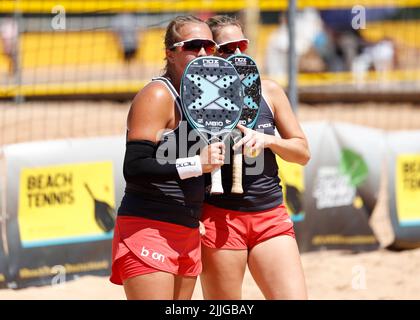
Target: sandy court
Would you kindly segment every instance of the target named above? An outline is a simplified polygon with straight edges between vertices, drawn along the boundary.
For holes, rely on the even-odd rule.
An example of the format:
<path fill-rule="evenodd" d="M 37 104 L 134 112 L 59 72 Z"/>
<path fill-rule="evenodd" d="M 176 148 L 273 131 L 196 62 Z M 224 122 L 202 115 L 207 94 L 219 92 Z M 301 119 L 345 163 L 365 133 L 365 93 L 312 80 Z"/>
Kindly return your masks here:
<path fill-rule="evenodd" d="M 398 252 L 393 252 L 382 249 L 376 251 L 357 254 L 339 251 L 329 251 L 302 253 L 302 260 L 310 299 L 420 299 L 420 279 L 417 275 L 420 268 L 420 249 Z M 124 134 L 129 102 L 122 103 L 95 101 L 79 101 L 77 102 L 34 102 L 18 105 L 10 103 L 0 102 L 0 145 L 19 142 L 76 137 L 88 137 Z M 341 104 L 319 105 L 301 105 L 299 109 L 299 117 L 301 121 L 344 121 L 389 130 L 407 130 L 420 129 L 420 106 L 405 104 L 386 104 L 365 103 L 349 105 Z M 106 277 L 87 276 L 58 286 L 50 287 L 29 288 L 15 291 L 6 289 L 0 291 L 0 299 L 125 299 L 122 287 L 111 284 Z M 388 209 L 387 205 L 386 180 L 382 179 L 379 200 L 370 222 L 383 248 L 392 242 L 392 231 L 387 217 Z M 247 270 L 243 288 L 243 299 L 264 299 L 248 271 Z M 193 299 L 202 299 L 201 288 L 198 280 Z"/>
<path fill-rule="evenodd" d="M 381 250 L 373 252 L 354 254 L 337 251 L 329 251 L 306 253 L 302 254 L 302 260 L 310 299 L 420 299 L 420 279 L 417 275 L 420 267 L 420 249 L 397 253 Z M 36 287 L 19 290 L 0 290 L 0 300 L 11 299 L 125 299 L 123 288 L 110 283 L 106 277 L 85 276 L 77 280 L 60 285 L 47 287 Z M 264 299 L 247 269 L 243 287 L 243 299 Z M 202 299 L 201 287 L 198 280 L 192 299 Z"/>

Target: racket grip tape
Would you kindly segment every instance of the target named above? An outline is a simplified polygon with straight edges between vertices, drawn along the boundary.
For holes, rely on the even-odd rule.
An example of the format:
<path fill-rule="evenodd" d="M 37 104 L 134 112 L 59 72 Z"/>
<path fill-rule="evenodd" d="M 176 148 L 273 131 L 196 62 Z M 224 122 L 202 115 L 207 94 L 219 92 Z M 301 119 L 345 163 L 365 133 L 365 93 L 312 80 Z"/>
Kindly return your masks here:
<path fill-rule="evenodd" d="M 211 177 L 212 183 L 210 193 L 213 194 L 223 194 L 224 190 L 223 189 L 222 183 L 221 168 L 217 168 L 217 169 L 211 172 Z"/>
<path fill-rule="evenodd" d="M 242 181 L 242 163 L 243 165 L 242 158 L 242 152 L 239 151 L 234 153 L 233 162 L 233 166 L 232 171 L 233 169 L 232 178 L 232 186 L 231 193 L 240 194 L 244 193 L 243 192 Z"/>

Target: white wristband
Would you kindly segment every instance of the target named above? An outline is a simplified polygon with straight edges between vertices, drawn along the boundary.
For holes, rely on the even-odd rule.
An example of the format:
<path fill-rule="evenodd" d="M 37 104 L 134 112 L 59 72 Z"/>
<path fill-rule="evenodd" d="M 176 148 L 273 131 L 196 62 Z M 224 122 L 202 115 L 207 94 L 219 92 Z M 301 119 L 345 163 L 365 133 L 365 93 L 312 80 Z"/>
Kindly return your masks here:
<path fill-rule="evenodd" d="M 196 155 L 197 156 L 186 158 L 182 158 L 176 159 L 176 168 L 181 179 L 185 179 L 202 175 L 202 168 L 201 163 L 200 156 Z"/>

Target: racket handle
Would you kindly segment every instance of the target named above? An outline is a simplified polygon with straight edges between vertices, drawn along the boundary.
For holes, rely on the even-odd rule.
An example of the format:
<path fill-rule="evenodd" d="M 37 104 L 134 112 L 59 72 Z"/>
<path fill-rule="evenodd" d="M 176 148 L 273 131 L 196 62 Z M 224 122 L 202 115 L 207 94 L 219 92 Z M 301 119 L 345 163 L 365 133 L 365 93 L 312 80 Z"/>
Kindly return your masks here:
<path fill-rule="evenodd" d="M 244 193 L 243 192 L 242 181 L 242 163 L 243 165 L 242 158 L 242 151 L 241 153 L 239 149 L 238 152 L 234 152 L 233 163 L 232 188 L 230 193 L 240 194 Z"/>
<path fill-rule="evenodd" d="M 210 194 L 223 194 L 224 190 L 223 191 L 221 172 L 221 168 L 219 168 L 211 172 L 211 176 L 212 182 Z"/>

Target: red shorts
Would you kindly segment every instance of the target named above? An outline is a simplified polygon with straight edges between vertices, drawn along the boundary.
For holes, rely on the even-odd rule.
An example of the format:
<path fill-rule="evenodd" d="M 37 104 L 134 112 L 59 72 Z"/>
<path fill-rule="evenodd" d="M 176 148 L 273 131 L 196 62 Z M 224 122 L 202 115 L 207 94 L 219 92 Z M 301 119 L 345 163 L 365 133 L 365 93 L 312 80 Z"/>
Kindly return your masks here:
<path fill-rule="evenodd" d="M 255 212 L 245 212 L 229 210 L 220 208 L 207 204 L 205 204 L 203 208 L 202 222 L 204 223 L 206 232 L 202 239 L 202 244 L 210 248 L 227 249 L 251 249 L 256 245 L 271 238 L 282 235 L 288 235 L 295 238 L 293 223 L 290 218 L 284 205 L 283 204 L 275 208 L 267 210 Z"/>
<path fill-rule="evenodd" d="M 116 222 L 112 247 L 112 269 L 110 280 L 113 283 L 121 285 L 124 280 L 133 277 L 153 272 L 162 271 L 184 276 L 197 276 L 202 271 L 201 256 L 201 249 L 199 229 L 182 226 L 171 223 L 164 222 L 138 217 L 118 216 Z"/>

